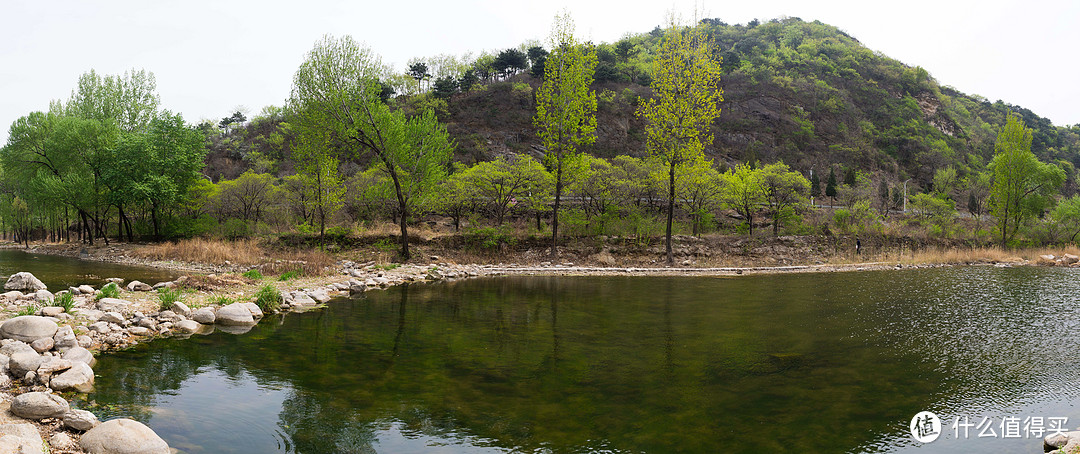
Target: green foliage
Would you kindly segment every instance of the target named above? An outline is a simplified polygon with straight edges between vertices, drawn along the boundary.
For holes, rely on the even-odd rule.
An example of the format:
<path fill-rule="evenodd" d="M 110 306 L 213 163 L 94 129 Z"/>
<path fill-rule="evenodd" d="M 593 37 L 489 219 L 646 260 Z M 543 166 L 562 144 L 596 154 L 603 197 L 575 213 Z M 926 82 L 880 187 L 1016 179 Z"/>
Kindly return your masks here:
<path fill-rule="evenodd" d="M 283 273 L 279 276 L 278 281 L 287 281 L 295 279 L 301 276 L 302 272 L 299 270 L 288 271 Z"/>
<path fill-rule="evenodd" d="M 401 265 L 397 263 L 391 263 L 387 264 L 379 265 L 374 265 L 374 268 L 379 270 L 388 271 L 396 269 L 400 267 Z"/>
<path fill-rule="evenodd" d="M 226 239 L 231 240 L 246 238 L 250 236 L 250 230 L 247 222 L 241 219 L 228 219 L 225 223 L 220 226 L 221 236 Z"/>
<path fill-rule="evenodd" d="M 41 308 L 36 304 L 32 303 L 17 311 L 15 315 L 17 316 L 36 315 L 38 314 Z"/>
<path fill-rule="evenodd" d="M 464 234 L 464 239 L 467 246 L 472 248 L 486 251 L 490 251 L 498 249 L 504 246 L 511 246 L 516 244 L 516 238 L 514 237 L 511 229 L 504 227 L 485 227 L 483 228 L 471 229 Z"/>
<path fill-rule="evenodd" d="M 993 176 L 993 185 L 991 189 L 991 213 L 997 220 L 1000 241 L 1003 247 L 1014 238 L 1021 225 L 1024 221 L 1042 213 L 1048 205 L 1052 195 L 1064 181 L 1065 173 L 1061 168 L 1047 163 L 1040 162 L 1031 151 L 1032 133 L 1017 116 L 1010 115 L 1001 131 L 995 144 L 995 155 L 989 166 Z"/>
<path fill-rule="evenodd" d="M 243 273 L 242 276 L 249 279 L 256 280 L 262 280 L 264 277 L 262 273 L 257 269 L 252 269 Z"/>
<path fill-rule="evenodd" d="M 224 306 L 234 303 L 235 299 L 225 295 L 214 295 L 209 298 L 208 301 L 211 305 Z"/>
<path fill-rule="evenodd" d="M 73 309 L 75 304 L 74 297 L 70 292 L 65 292 L 60 294 L 51 300 L 49 304 L 51 306 L 55 306 L 63 308 L 65 312 L 70 314 L 73 313 Z"/>
<path fill-rule="evenodd" d="M 120 287 L 115 283 L 109 283 L 101 288 L 101 292 L 94 299 L 99 300 L 105 298 L 118 298 L 120 295 Z"/>
<path fill-rule="evenodd" d="M 157 290 L 157 297 L 159 300 L 161 310 L 166 310 L 170 308 L 173 303 L 180 301 L 182 294 L 182 289 L 163 287 Z"/>
<path fill-rule="evenodd" d="M 257 291 L 254 297 L 254 302 L 263 312 L 270 313 L 274 313 L 280 310 L 283 301 L 281 292 L 276 288 L 269 284 L 265 284 Z"/>

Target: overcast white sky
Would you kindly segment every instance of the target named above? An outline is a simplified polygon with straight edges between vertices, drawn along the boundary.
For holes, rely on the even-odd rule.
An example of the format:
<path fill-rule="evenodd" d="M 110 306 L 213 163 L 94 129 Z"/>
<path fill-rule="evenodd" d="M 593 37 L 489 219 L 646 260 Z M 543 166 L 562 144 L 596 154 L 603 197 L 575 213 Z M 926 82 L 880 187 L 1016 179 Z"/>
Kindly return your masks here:
<path fill-rule="evenodd" d="M 731 24 L 789 16 L 836 25 L 871 48 L 910 65 L 924 66 L 939 82 L 965 92 L 1026 107 L 1060 125 L 1080 123 L 1077 47 L 1080 43 L 1080 2 L 1037 0 L 1022 2 L 998 0 L 917 0 L 886 2 L 854 1 L 762 0 L 741 2 L 680 0 L 669 2 L 649 0 L 520 2 L 511 0 L 363 1 L 310 0 L 305 2 L 264 0 L 110 1 L 66 0 L 24 1 L 0 0 L 0 143 L 5 143 L 10 123 L 34 110 L 46 110 L 51 99 L 67 99 L 80 74 L 93 69 L 105 74 L 118 74 L 136 67 L 155 72 L 163 107 L 183 113 L 188 122 L 225 117 L 238 105 L 256 114 L 264 105 L 282 105 L 289 94 L 292 75 L 313 43 L 325 34 L 350 35 L 367 44 L 400 71 L 410 57 L 504 49 L 530 39 L 546 39 L 553 17 L 565 8 L 574 18 L 581 36 L 599 42 L 612 42 L 629 32 L 646 32 L 662 22 L 666 12 L 674 9 L 687 16 L 697 4 L 706 17 L 717 17 Z"/>

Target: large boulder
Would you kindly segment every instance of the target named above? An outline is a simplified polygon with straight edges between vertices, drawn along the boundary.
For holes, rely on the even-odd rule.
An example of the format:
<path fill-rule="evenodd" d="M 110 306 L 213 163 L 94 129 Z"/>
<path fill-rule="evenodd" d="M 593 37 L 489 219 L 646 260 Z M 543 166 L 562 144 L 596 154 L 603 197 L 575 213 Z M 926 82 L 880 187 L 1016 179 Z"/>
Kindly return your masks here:
<path fill-rule="evenodd" d="M 21 378 L 31 371 L 36 371 L 45 359 L 35 351 L 32 350 L 28 351 L 20 351 L 13 354 L 9 359 L 9 369 L 12 375 L 16 378 Z"/>
<path fill-rule="evenodd" d="M 82 393 L 88 393 L 92 391 L 94 383 L 94 372 L 87 364 L 80 361 L 72 362 L 72 367 L 52 377 L 49 383 L 50 388 L 57 391 L 66 391 L 73 390 Z"/>
<path fill-rule="evenodd" d="M 254 325 L 256 322 L 252 313 L 245 304 L 239 303 L 234 303 L 222 307 L 218 309 L 215 315 L 215 323 L 220 325 L 233 326 L 239 326 Z"/>
<path fill-rule="evenodd" d="M 37 339 L 45 337 L 53 337 L 58 330 L 58 326 L 56 322 L 45 317 L 27 315 L 13 318 L 0 325 L 0 336 L 26 342 L 32 342 Z"/>
<path fill-rule="evenodd" d="M 53 336 L 54 346 L 57 350 L 63 351 L 77 346 L 77 340 L 73 330 L 70 326 L 61 326 Z"/>
<path fill-rule="evenodd" d="M 239 303 L 244 305 L 249 311 L 254 319 L 258 319 L 263 318 L 264 314 L 260 307 L 256 303 L 250 302 L 244 303 Z"/>
<path fill-rule="evenodd" d="M 38 420 L 48 418 L 60 417 L 69 411 L 70 407 L 67 401 L 58 395 L 41 392 L 30 392 L 17 395 L 11 403 L 10 412 L 16 416 L 27 419 Z"/>
<path fill-rule="evenodd" d="M 34 292 L 47 289 L 46 285 L 29 272 L 19 272 L 9 277 L 4 286 L 4 290 L 15 290 L 27 292 Z"/>
<path fill-rule="evenodd" d="M 36 453 L 46 453 L 48 452 L 37 428 L 33 424 L 25 423 L 18 423 L 0 424 L 0 453 L 21 453 L 25 454 Z"/>
<path fill-rule="evenodd" d="M 169 454 L 170 450 L 166 442 L 157 435 L 153 430 L 141 423 L 130 419 L 114 419 L 100 424 L 83 434 L 80 441 L 80 445 L 87 453 L 94 454 Z"/>

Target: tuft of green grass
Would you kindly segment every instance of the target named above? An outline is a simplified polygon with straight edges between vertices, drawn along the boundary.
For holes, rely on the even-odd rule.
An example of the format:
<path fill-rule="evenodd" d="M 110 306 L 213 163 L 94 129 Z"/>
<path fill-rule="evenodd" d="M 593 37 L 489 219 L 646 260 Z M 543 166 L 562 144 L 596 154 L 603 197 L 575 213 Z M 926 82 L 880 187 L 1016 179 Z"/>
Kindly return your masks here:
<path fill-rule="evenodd" d="M 300 270 L 291 270 L 293 271 L 288 271 L 281 274 L 278 279 L 280 281 L 286 281 L 298 278 L 301 274 Z"/>
<path fill-rule="evenodd" d="M 391 264 L 379 265 L 375 265 L 374 268 L 377 269 L 386 271 L 393 270 L 401 266 L 400 264 L 396 263 L 389 263 Z"/>
<path fill-rule="evenodd" d="M 99 300 L 105 298 L 118 298 L 120 295 L 120 287 L 115 283 L 110 283 L 101 288 L 101 293 L 96 296 L 94 300 Z"/>
<path fill-rule="evenodd" d="M 264 312 L 269 313 L 277 312 L 281 308 L 282 298 L 281 292 L 276 288 L 269 284 L 265 284 L 256 292 L 254 301 Z"/>
<path fill-rule="evenodd" d="M 208 298 L 208 303 L 212 305 L 216 305 L 225 306 L 236 302 L 236 299 L 223 295 L 216 295 Z"/>
<path fill-rule="evenodd" d="M 50 306 L 55 306 L 63 308 L 65 312 L 70 314 L 74 312 L 73 308 L 75 304 L 74 300 L 74 296 L 69 292 L 65 292 L 54 298 L 50 302 Z"/>
<path fill-rule="evenodd" d="M 25 307 L 24 307 L 17 312 L 15 316 L 35 315 L 39 312 L 40 308 L 37 304 L 31 304 Z"/>
<path fill-rule="evenodd" d="M 264 277 L 261 272 L 257 269 L 251 269 L 251 270 L 244 272 L 242 276 L 249 279 L 258 280 L 262 280 Z"/>
<path fill-rule="evenodd" d="M 180 300 L 182 293 L 180 289 L 175 289 L 166 287 L 158 288 L 157 294 L 160 304 L 161 310 L 168 310 L 172 305 L 174 303 Z"/>

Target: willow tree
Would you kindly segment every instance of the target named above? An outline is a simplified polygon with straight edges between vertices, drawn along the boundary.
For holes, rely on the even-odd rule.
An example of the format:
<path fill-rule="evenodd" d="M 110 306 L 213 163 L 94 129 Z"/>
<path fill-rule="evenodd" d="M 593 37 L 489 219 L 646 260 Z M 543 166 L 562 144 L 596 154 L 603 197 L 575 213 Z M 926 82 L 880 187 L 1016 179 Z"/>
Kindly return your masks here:
<path fill-rule="evenodd" d="M 545 63 L 543 82 L 536 92 L 537 111 L 534 120 L 545 154 L 545 163 L 552 172 L 554 179 L 554 193 L 551 255 L 557 254 L 559 209 L 568 167 L 579 155 L 579 147 L 595 142 L 596 114 L 597 103 L 595 93 L 590 90 L 597 58 L 594 50 L 578 42 L 574 34 L 574 23 L 567 13 L 556 18 L 550 38 L 552 50 Z"/>
<path fill-rule="evenodd" d="M 1031 151 L 1032 133 L 1017 116 L 1010 114 L 995 141 L 995 155 L 989 165 L 993 178 L 991 190 L 991 214 L 996 218 L 1001 243 L 1003 248 L 1014 238 L 1020 226 L 1024 221 L 1042 213 L 1048 205 L 1054 192 L 1065 181 L 1065 173 L 1061 168 L 1051 164 L 1040 162 Z"/>
<path fill-rule="evenodd" d="M 647 122 L 646 129 L 648 149 L 652 156 L 666 166 L 668 186 L 666 242 L 667 264 L 673 266 L 672 232 L 677 182 L 677 168 L 702 158 L 704 147 L 712 142 L 711 126 L 720 113 L 719 103 L 723 100 L 720 84 L 721 72 L 720 61 L 714 55 L 712 42 L 702 28 L 678 26 L 673 19 L 664 35 L 654 61 L 652 84 L 653 96 L 637 110 L 637 115 Z"/>
<path fill-rule="evenodd" d="M 337 38 L 327 35 L 315 45 L 295 74 L 289 103 L 296 116 L 292 125 L 298 136 L 305 157 L 316 160 L 334 158 L 358 160 L 364 153 L 371 153 L 377 166 L 388 176 L 398 205 L 397 216 L 400 225 L 401 257 L 406 260 L 410 258 L 407 223 L 411 212 L 445 175 L 446 166 L 455 145 L 430 111 L 409 119 L 401 110 L 393 110 L 382 100 L 383 86 L 379 79 L 387 76 L 388 71 L 374 53 L 348 36 Z"/>

